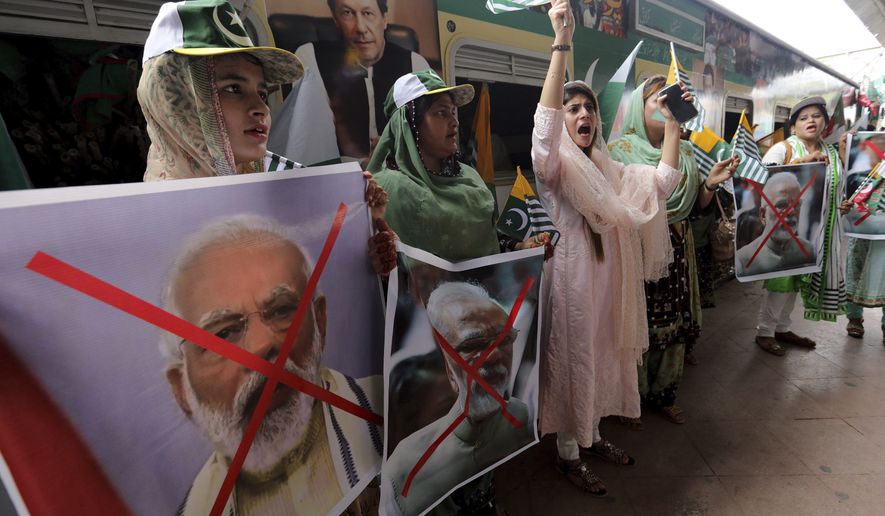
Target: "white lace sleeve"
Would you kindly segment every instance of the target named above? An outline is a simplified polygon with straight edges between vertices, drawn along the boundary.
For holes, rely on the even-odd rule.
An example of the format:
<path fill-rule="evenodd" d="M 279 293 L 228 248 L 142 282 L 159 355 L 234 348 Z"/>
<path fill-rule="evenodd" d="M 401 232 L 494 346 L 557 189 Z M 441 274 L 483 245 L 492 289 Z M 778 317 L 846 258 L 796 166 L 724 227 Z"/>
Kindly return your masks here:
<path fill-rule="evenodd" d="M 543 182 L 556 181 L 561 167 L 559 152 L 559 148 L 562 131 L 563 119 L 563 113 L 561 109 L 554 109 L 542 106 L 539 103 L 534 116 L 534 127 L 532 135 L 532 148 L 531 152 L 534 171 L 537 180 Z"/>
<path fill-rule="evenodd" d="M 681 176 L 681 172 L 674 168 L 663 162 L 660 162 L 655 170 L 655 177 L 658 190 L 658 199 L 667 199 L 679 183 Z"/>

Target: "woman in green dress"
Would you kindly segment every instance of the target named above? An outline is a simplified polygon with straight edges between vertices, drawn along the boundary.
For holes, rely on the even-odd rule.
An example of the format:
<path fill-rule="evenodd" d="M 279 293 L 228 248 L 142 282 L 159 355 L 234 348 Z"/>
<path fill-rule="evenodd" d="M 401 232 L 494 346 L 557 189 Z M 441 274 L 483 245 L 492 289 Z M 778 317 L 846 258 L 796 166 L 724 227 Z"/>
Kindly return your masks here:
<path fill-rule="evenodd" d="M 720 184 L 732 176 L 737 165 L 737 159 L 733 158 L 717 163 L 706 180 L 701 175 L 692 154 L 690 142 L 681 141 L 679 169 L 682 174 L 680 183 L 666 201 L 666 206 L 674 261 L 669 268 L 669 275 L 658 281 L 645 283 L 649 332 L 649 349 L 639 367 L 639 389 L 643 404 L 659 410 L 671 422 L 684 423 L 683 411 L 675 404 L 677 390 L 682 376 L 686 346 L 699 336 L 701 321 L 701 307 L 693 231 L 688 219 L 691 214 L 708 206 Z M 661 157 L 661 145 L 667 132 L 679 132 L 679 124 L 672 117 L 659 115 L 656 99 L 667 80 L 662 76 L 655 76 L 648 79 L 633 92 L 626 114 L 623 136 L 609 145 L 613 160 L 625 163 L 657 164 Z M 630 420 L 631 426 L 638 428 L 642 424 L 638 419 Z"/>

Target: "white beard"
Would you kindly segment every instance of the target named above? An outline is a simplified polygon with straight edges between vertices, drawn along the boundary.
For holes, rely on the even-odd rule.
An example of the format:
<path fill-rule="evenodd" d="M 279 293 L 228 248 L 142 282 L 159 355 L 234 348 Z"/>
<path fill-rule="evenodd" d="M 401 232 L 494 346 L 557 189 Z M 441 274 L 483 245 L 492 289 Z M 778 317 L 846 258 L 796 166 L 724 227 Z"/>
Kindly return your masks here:
<path fill-rule="evenodd" d="M 468 417 L 472 420 L 481 421 L 501 410 L 501 405 L 477 382 L 473 380 L 471 392 Z M 505 392 L 508 385 L 508 369 L 500 363 L 490 368 L 480 367 L 478 371 L 480 377 L 485 380 L 491 376 L 505 375 L 498 384 L 489 384 L 502 398 L 507 399 Z M 467 391 L 466 382 L 466 373 L 459 371 L 454 375 L 458 386 L 458 403 L 462 410 L 465 404 Z"/>
<path fill-rule="evenodd" d="M 315 402 L 314 398 L 296 390 L 288 396 L 283 405 L 266 413 L 243 464 L 243 470 L 249 474 L 260 475 L 270 472 L 289 452 L 303 442 Z M 217 451 L 232 459 L 240 445 L 249 422 L 245 413 L 246 403 L 265 386 L 265 377 L 257 372 L 252 372 L 245 383 L 237 390 L 231 410 L 220 409 L 199 402 L 186 372 L 184 376 L 184 394 L 192 411 L 191 418 Z M 319 384 L 319 354 L 309 357 L 307 368 L 299 368 L 292 359 L 287 359 L 285 365 L 286 371 L 315 384 Z M 291 389 L 287 385 L 276 388 Z"/>

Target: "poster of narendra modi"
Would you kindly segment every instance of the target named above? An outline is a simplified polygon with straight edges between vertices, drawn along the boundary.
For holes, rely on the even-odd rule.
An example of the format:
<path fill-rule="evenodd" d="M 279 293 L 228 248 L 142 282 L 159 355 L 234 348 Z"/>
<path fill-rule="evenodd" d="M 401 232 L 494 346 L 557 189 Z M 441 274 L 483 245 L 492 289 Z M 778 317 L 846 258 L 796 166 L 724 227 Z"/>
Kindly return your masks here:
<path fill-rule="evenodd" d="M 387 305 L 385 373 L 385 458 L 381 478 L 381 513 L 390 516 L 423 514 L 438 505 L 447 512 L 469 514 L 485 504 L 493 487 L 486 473 L 537 442 L 538 373 L 540 309 L 539 288 L 545 250 L 537 248 L 454 263 L 399 243 L 398 268 L 389 277 Z M 448 496 L 462 486 L 459 496 Z"/>
<path fill-rule="evenodd" d="M 366 182 L 356 164 L 282 172 L 152 183 L 0 193 L 0 416 L 0 479 L 21 514 L 339 514 L 351 507 L 377 507 L 378 488 L 368 486 L 380 471 L 383 441 L 383 300 L 380 282 L 369 261 L 370 214 L 364 201 Z"/>

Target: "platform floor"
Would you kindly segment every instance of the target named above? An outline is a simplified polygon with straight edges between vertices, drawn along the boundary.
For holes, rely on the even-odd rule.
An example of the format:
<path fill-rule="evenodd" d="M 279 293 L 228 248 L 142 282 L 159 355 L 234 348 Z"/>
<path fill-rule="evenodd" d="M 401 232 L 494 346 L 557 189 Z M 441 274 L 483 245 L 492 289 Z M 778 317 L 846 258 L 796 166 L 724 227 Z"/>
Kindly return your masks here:
<path fill-rule="evenodd" d="M 509 516 L 536 515 L 833 515 L 838 514 L 885 515 L 885 356 L 879 310 L 866 310 L 866 335 L 862 340 L 847 337 L 844 317 L 836 323 L 813 323 L 803 320 L 800 301 L 793 315 L 794 330 L 819 342 L 815 351 L 790 347 L 783 358 L 767 354 L 754 344 L 755 324 L 761 290 L 760 283 L 741 284 L 731 280 L 717 289 L 717 307 L 704 311 L 705 322 L 696 353 L 700 364 L 687 366 L 677 402 L 688 417 L 684 425 L 674 425 L 654 413 L 643 414 L 644 431 L 630 431 L 615 420 L 603 420 L 601 433 L 637 458 L 635 467 L 619 467 L 591 458 L 590 465 L 606 484 L 609 492 L 605 498 L 590 497 L 568 483 L 554 467 L 555 442 L 552 435 L 496 471 L 497 503 Z"/>

